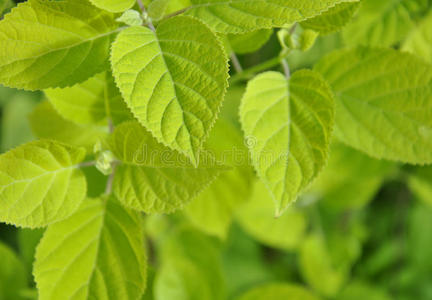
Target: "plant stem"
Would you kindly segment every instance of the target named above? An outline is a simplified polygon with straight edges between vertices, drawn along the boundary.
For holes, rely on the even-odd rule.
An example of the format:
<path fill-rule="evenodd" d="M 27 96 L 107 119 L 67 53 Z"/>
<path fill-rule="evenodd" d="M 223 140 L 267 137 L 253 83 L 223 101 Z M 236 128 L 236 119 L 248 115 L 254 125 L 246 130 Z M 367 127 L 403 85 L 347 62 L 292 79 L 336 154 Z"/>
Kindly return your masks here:
<path fill-rule="evenodd" d="M 87 167 L 94 166 L 96 165 L 96 161 L 87 161 L 89 162 L 85 162 L 78 164 L 78 168 L 82 168 Z"/>
<path fill-rule="evenodd" d="M 177 11 L 165 16 L 164 18 L 163 16 L 163 20 L 179 15 L 185 12 L 191 8 L 192 7 L 188 7 L 184 8 L 180 10 Z"/>
<path fill-rule="evenodd" d="M 232 64 L 237 73 L 239 73 L 243 72 L 243 69 L 238 59 L 238 58 L 234 52 L 230 55 L 230 56 Z"/>
<path fill-rule="evenodd" d="M 286 59 L 289 53 L 285 53 L 285 54 L 279 56 L 271 59 L 260 64 L 252 67 L 241 72 L 236 74 L 230 78 L 230 85 L 232 85 L 240 81 L 249 79 L 251 77 L 255 74 L 264 70 L 269 69 L 282 63 L 282 60 Z"/>
<path fill-rule="evenodd" d="M 113 166 L 113 170 L 111 174 L 109 176 L 106 185 L 105 189 L 105 193 L 106 195 L 110 195 L 112 192 L 112 187 L 117 165 L 115 163 Z"/>
<path fill-rule="evenodd" d="M 143 0 L 137 0 L 138 6 L 139 6 L 142 13 L 145 16 L 145 20 L 147 21 L 147 25 L 154 33 L 156 30 L 151 20 L 148 16 L 146 9 L 142 1 Z"/>
<path fill-rule="evenodd" d="M 283 66 L 284 73 L 287 79 L 289 79 L 291 77 L 291 73 L 289 65 L 286 59 L 282 59 L 281 62 L 282 68 Z"/>

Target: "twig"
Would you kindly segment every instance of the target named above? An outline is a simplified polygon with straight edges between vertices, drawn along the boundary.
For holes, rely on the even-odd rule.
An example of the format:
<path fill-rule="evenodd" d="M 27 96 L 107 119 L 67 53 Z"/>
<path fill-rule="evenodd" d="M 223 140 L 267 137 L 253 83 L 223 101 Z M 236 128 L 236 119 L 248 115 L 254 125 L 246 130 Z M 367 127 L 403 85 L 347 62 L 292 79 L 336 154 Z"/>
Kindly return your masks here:
<path fill-rule="evenodd" d="M 78 168 L 82 168 L 87 167 L 94 166 L 96 165 L 96 161 L 87 161 L 89 162 L 85 162 L 78 164 Z"/>

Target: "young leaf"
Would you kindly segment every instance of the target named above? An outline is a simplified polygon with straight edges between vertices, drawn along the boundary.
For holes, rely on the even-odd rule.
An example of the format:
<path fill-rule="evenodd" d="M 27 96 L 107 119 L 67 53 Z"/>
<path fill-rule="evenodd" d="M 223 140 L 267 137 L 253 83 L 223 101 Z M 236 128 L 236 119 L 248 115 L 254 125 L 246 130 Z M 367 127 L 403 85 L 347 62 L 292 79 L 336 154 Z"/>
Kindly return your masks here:
<path fill-rule="evenodd" d="M 85 0 L 46 1 L 42 0 L 30 0 L 20 4 L 0 22 L 0 83 L 12 87 L 32 90 L 53 87 L 66 87 L 83 81 L 107 67 L 110 43 L 118 28 L 113 16 L 94 7 Z"/>
<path fill-rule="evenodd" d="M 350 2 L 357 2 L 360 0 L 306 0 L 302 1 L 284 0 L 239 0 L 235 1 L 227 0 L 191 0 L 192 5 L 186 13 L 198 18 L 205 22 L 214 30 L 221 33 L 242 33 L 265 28 L 281 27 L 313 17 L 322 13 L 339 3 Z"/>
<path fill-rule="evenodd" d="M 297 197 L 300 192 L 314 179 L 324 165 L 327 159 L 330 137 L 332 132 L 334 115 L 334 106 L 332 94 L 328 86 L 317 73 L 310 71 L 299 71 L 287 80 L 281 73 L 269 72 L 259 75 L 249 82 L 240 110 L 240 117 L 252 157 L 252 162 L 259 176 L 272 194 L 276 207 L 276 215 L 280 216 Z"/>
<path fill-rule="evenodd" d="M 267 284 L 260 286 L 254 288 L 248 291 L 243 295 L 235 299 L 238 300 L 261 300 L 265 299 L 278 300 L 298 299 L 299 300 L 319 300 L 319 298 L 305 288 L 299 285 L 290 284 L 282 283 L 267 283 Z"/>
<path fill-rule="evenodd" d="M 432 100 L 430 94 L 432 87 L 432 67 L 426 64 L 412 55 L 389 49 L 373 49 L 360 47 L 355 49 L 337 51 L 323 58 L 315 67 L 330 83 L 336 95 L 337 102 L 336 113 L 336 136 L 343 142 L 376 158 L 382 158 L 416 164 L 432 163 L 432 120 L 431 116 Z"/>
<path fill-rule="evenodd" d="M 193 199 L 219 175 L 225 168 L 218 165 L 210 158 L 206 157 L 197 168 L 190 164 L 185 157 L 158 143 L 138 122 L 126 122 L 117 127 L 113 135 L 108 142 L 110 149 L 119 160 L 124 162 L 116 168 L 113 186 L 113 190 L 120 202 L 129 207 L 148 213 L 168 213 L 180 208 Z"/>
<path fill-rule="evenodd" d="M 1 242 L 0 243 L 0 255 L 2 263 L 0 269 L 0 299 L 24 300 L 24 297 L 21 297 L 20 293 L 27 287 L 27 279 L 25 267 L 12 250 Z"/>
<path fill-rule="evenodd" d="M 54 224 L 47 229 L 36 251 L 36 259 L 34 267 L 34 274 L 39 292 L 39 299 L 43 300 L 72 299 L 106 299 L 131 300 L 140 299 L 145 289 L 146 277 L 146 264 L 143 223 L 141 217 L 138 213 L 128 210 L 116 203 L 114 199 L 103 200 L 99 199 L 86 199 L 78 211 L 67 219 L 61 222 Z"/>
<path fill-rule="evenodd" d="M 296 208 L 290 207 L 283 216 L 277 219 L 274 218 L 274 209 L 272 205 L 270 194 L 262 182 L 257 180 L 253 186 L 251 198 L 236 210 L 236 219 L 245 231 L 251 235 L 254 239 L 267 246 L 284 250 L 293 250 L 297 248 L 304 237 L 305 232 L 307 228 L 307 220 L 304 214 Z"/>
<path fill-rule="evenodd" d="M 300 23 L 303 28 L 311 29 L 322 34 L 328 34 L 339 30 L 345 26 L 351 19 L 360 6 L 360 3 L 341 3 L 323 13 L 313 18 L 307 20 Z"/>
<path fill-rule="evenodd" d="M 24 227 L 41 227 L 67 217 L 77 209 L 86 195 L 86 182 L 83 174 L 78 168 L 78 164 L 85 158 L 85 149 L 68 146 L 53 141 L 41 140 L 23 145 L 4 154 L 0 155 L 0 221 L 10 223 Z"/>
<path fill-rule="evenodd" d="M 137 1 L 133 0 L 90 0 L 91 3 L 100 8 L 115 13 L 123 12 L 124 11 L 131 8 L 135 3 Z"/>
<path fill-rule="evenodd" d="M 408 5 L 411 0 L 363 0 L 357 16 L 351 23 L 347 25 L 343 32 L 344 39 L 347 44 L 351 46 L 362 45 L 386 47 L 394 44 L 402 40 L 409 32 L 413 28 L 414 23 L 411 19 Z"/>
<path fill-rule="evenodd" d="M 425 17 L 415 30 L 412 31 L 403 45 L 402 50 L 410 52 L 418 56 L 428 62 L 432 64 L 432 13 L 429 13 L 429 15 Z"/>
<path fill-rule="evenodd" d="M 44 90 L 46 95 L 56 110 L 66 119 L 81 124 L 85 124 L 106 125 L 108 117 L 112 119 L 115 124 L 122 122 L 132 117 L 131 113 L 124 102 L 118 89 L 115 84 L 111 75 L 108 71 L 107 74 L 103 73 L 96 75 L 85 82 L 74 86 L 62 89 L 61 88 Z"/>
<path fill-rule="evenodd" d="M 196 166 L 198 162 L 199 151 L 215 121 L 224 96 L 227 85 L 228 71 L 227 59 L 222 47 L 216 36 L 201 22 L 191 17 L 179 16 L 161 22 L 155 33 L 146 27 L 130 27 L 119 34 L 113 46 L 111 58 L 114 76 L 126 102 L 139 121 L 162 143 L 187 155 Z"/>
<path fill-rule="evenodd" d="M 43 101 L 38 104 L 29 116 L 30 124 L 33 132 L 38 138 L 55 140 L 75 146 L 80 147 L 85 147 L 89 152 L 93 151 L 94 145 L 100 140 L 107 136 L 108 132 L 106 126 L 103 127 L 94 125 L 90 125 L 84 126 L 65 119 L 61 116 L 58 113 L 53 107 L 49 101 Z"/>

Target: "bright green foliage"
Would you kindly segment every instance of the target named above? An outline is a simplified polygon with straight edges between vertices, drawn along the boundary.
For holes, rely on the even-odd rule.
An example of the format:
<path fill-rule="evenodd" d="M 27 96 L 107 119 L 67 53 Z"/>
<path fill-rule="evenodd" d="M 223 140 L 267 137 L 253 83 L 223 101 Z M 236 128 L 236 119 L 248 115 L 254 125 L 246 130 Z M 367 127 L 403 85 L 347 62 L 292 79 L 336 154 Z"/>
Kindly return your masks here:
<path fill-rule="evenodd" d="M 89 152 L 92 151 L 95 143 L 107 135 L 106 127 L 97 126 L 97 125 L 84 126 L 65 119 L 61 116 L 58 113 L 48 101 L 43 101 L 37 105 L 37 106 L 29 116 L 30 123 L 34 134 L 39 138 L 57 140 L 57 141 L 80 147 L 85 147 Z"/>
<path fill-rule="evenodd" d="M 276 215 L 280 216 L 297 197 L 300 192 L 314 179 L 326 162 L 334 115 L 334 105 L 331 92 L 327 85 L 317 73 L 310 71 L 296 72 L 288 81 L 281 73 L 270 72 L 259 75 L 249 82 L 240 110 L 241 122 L 252 157 L 252 162 L 259 176 L 272 194 L 276 207 Z"/>
<path fill-rule="evenodd" d="M 131 9 L 126 11 L 118 18 L 115 20 L 118 22 L 124 23 L 130 26 L 138 26 L 143 24 L 143 20 L 140 13 L 138 11 Z"/>
<path fill-rule="evenodd" d="M 148 14 L 151 19 L 156 20 L 160 20 L 164 15 L 169 7 L 170 1 L 171 0 L 154 0 L 149 4 L 148 9 Z"/>
<path fill-rule="evenodd" d="M 229 43 L 229 45 L 233 52 L 240 54 L 251 53 L 256 51 L 262 47 L 270 38 L 274 31 L 270 29 L 261 29 L 258 30 L 241 34 L 228 34 L 227 36 Z"/>
<path fill-rule="evenodd" d="M 134 0 L 90 0 L 91 3 L 100 8 L 115 13 L 122 12 L 130 8 L 134 5 L 136 1 Z"/>
<path fill-rule="evenodd" d="M 362 282 L 354 282 L 346 286 L 342 292 L 338 295 L 337 300 L 362 300 L 366 299 L 371 300 L 388 300 L 392 299 L 385 291 L 366 283 Z"/>
<path fill-rule="evenodd" d="M 425 167 L 420 167 L 415 170 L 409 176 L 408 180 L 408 184 L 411 190 L 416 196 L 419 200 L 432 206 L 432 167 L 427 166 Z"/>
<path fill-rule="evenodd" d="M 331 155 L 328 163 L 319 177 L 312 187 L 313 193 L 320 194 L 324 205 L 334 210 L 357 210 L 362 208 L 370 202 L 376 194 L 381 186 L 385 178 L 389 177 L 396 169 L 395 165 L 387 161 L 376 160 L 362 153 L 340 143 L 333 143 L 330 151 Z"/>
<path fill-rule="evenodd" d="M 416 0 L 363 0 L 358 15 L 346 28 L 343 33 L 345 41 L 348 45 L 364 45 L 388 47 L 402 40 L 407 35 L 414 25 L 409 12 L 409 4 Z"/>
<path fill-rule="evenodd" d="M 339 3 L 348 2 L 358 2 L 358 0 L 307 0 L 303 1 L 283 0 L 254 0 L 256 1 L 242 0 L 235 1 L 227 0 L 191 0 L 192 5 L 187 13 L 200 19 L 207 23 L 213 30 L 223 33 L 242 33 L 265 28 L 281 27 L 316 16 L 326 11 L 330 8 Z"/>
<path fill-rule="evenodd" d="M 293 207 L 288 208 L 284 215 L 278 218 L 274 218 L 274 210 L 269 193 L 265 187 L 260 181 L 256 181 L 252 189 L 252 193 L 248 202 L 238 208 L 236 218 L 244 229 L 247 232 L 257 240 L 266 245 L 272 247 L 287 250 L 292 250 L 297 248 L 302 240 L 307 226 L 307 220 L 305 215 L 299 210 Z"/>
<path fill-rule="evenodd" d="M 69 218 L 50 227 L 45 233 L 40 244 L 37 249 L 34 275 L 39 291 L 39 300 L 54 299 L 99 299 L 132 300 L 139 299 L 144 292 L 146 277 L 146 265 L 145 261 L 143 223 L 139 214 L 124 208 L 115 202 L 115 199 L 86 199 L 78 211 Z"/>
<path fill-rule="evenodd" d="M 86 181 L 81 171 L 77 169 L 78 165 L 84 158 L 85 150 L 46 140 L 41 140 L 22 145 L 0 156 L 0 217 L 1 221 L 25 227 L 40 227 L 65 218 L 76 210 L 86 195 Z"/>
<path fill-rule="evenodd" d="M 311 235 L 305 240 L 300 249 L 299 256 L 299 262 L 302 275 L 307 283 L 320 293 L 327 297 L 334 297 L 337 293 L 346 279 L 346 275 L 344 270 L 333 266 L 330 254 L 324 239 L 318 235 Z"/>
<path fill-rule="evenodd" d="M 0 0 L 0 16 L 7 10 L 11 7 L 12 7 L 12 3 L 11 0 Z"/>
<path fill-rule="evenodd" d="M 0 298 L 5 300 L 10 299 L 17 300 L 21 300 L 25 299 L 21 296 L 21 292 L 27 287 L 27 278 L 24 265 L 22 263 L 13 251 L 7 246 L 0 242 L 0 255 L 1 259 L 0 276 Z"/>
<path fill-rule="evenodd" d="M 359 3 L 341 3 L 332 8 L 325 12 L 313 18 L 307 20 L 300 23 L 302 27 L 314 30 L 323 34 L 327 34 L 339 30 L 346 25 L 350 21 L 360 5 Z"/>
<path fill-rule="evenodd" d="M 249 291 L 236 300 L 261 300 L 265 299 L 280 300 L 288 300 L 286 299 L 295 300 L 319 300 L 319 298 L 305 288 L 305 287 L 294 285 L 278 283 L 270 283 L 257 287 Z"/>
<path fill-rule="evenodd" d="M 172 235 L 167 238 L 161 252 L 161 270 L 155 280 L 154 290 L 155 300 L 175 299 L 178 300 L 221 300 L 226 299 L 225 293 L 224 280 L 221 268 L 220 256 L 215 244 L 208 237 L 186 227 L 181 228 Z"/>
<path fill-rule="evenodd" d="M 122 32 L 114 43 L 111 58 L 114 76 L 126 102 L 138 120 L 160 141 L 166 145 L 187 155 L 196 166 L 202 145 L 215 121 L 227 86 L 228 71 L 225 54 L 215 34 L 199 21 L 189 17 L 179 16 L 164 21 L 157 28 L 156 33 L 145 27 L 130 27 Z"/>
<path fill-rule="evenodd" d="M 114 192 L 121 203 L 129 207 L 149 213 L 164 213 L 171 212 L 182 207 L 196 196 L 215 179 L 224 168 L 218 165 L 210 157 L 204 157 L 200 165 L 196 168 L 188 162 L 186 158 L 159 143 L 140 125 L 136 122 L 128 122 L 117 127 L 109 142 L 110 149 L 118 159 L 125 163 L 117 167 L 113 185 Z"/>
<path fill-rule="evenodd" d="M 90 5 L 86 0 L 68 0 L 59 2 L 39 0 L 31 0 L 21 4 L 9 14 L 8 13 L 0 24 L 0 78 L 0 83 L 7 86 L 32 90 L 53 87 L 65 87 L 80 82 L 101 71 L 107 66 L 108 58 L 108 52 L 112 38 L 118 30 L 112 15 L 99 10 Z"/>
<path fill-rule="evenodd" d="M 417 55 L 426 61 L 432 64 L 432 46 L 431 48 L 432 40 L 432 12 L 422 20 L 418 27 L 413 30 L 408 37 L 404 44 L 402 49 Z"/>
<path fill-rule="evenodd" d="M 101 73 L 83 83 L 62 89 L 49 89 L 44 92 L 56 110 L 66 119 L 81 124 L 88 124 L 105 125 L 109 116 L 115 123 L 119 123 L 124 120 L 127 120 L 131 115 L 124 102 L 110 74 Z"/>
<path fill-rule="evenodd" d="M 361 47 L 353 50 L 343 50 L 335 52 L 324 58 L 316 67 L 330 83 L 336 95 L 337 102 L 336 113 L 336 136 L 345 143 L 374 157 L 388 159 L 417 164 L 432 163 L 432 121 L 430 117 L 432 82 L 432 67 L 424 63 L 411 55 L 388 49 L 373 49 Z"/>

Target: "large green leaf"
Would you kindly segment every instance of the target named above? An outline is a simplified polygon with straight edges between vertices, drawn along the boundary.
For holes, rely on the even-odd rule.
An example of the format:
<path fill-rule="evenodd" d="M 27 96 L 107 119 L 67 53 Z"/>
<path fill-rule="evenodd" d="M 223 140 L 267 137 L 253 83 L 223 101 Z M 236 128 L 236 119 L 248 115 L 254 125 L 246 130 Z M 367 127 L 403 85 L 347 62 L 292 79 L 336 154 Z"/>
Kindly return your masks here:
<path fill-rule="evenodd" d="M 375 49 L 360 47 L 355 49 L 337 51 L 323 58 L 316 66 L 316 70 L 322 73 L 332 86 L 337 98 L 336 117 L 336 136 L 345 143 L 374 157 L 420 164 L 432 162 L 432 99 L 430 95 L 432 90 L 432 67 L 413 56 L 408 54 L 389 49 Z"/>
<path fill-rule="evenodd" d="M 115 124 L 131 118 L 133 118 L 122 98 L 118 89 L 115 85 L 111 75 L 108 71 L 107 74 L 103 73 L 96 75 L 85 82 L 74 86 L 62 89 L 58 88 L 45 90 L 45 94 L 58 112 L 66 119 L 81 124 L 90 124 L 107 125 L 107 118 L 111 118 Z"/>
<path fill-rule="evenodd" d="M 264 185 L 260 181 L 256 181 L 252 189 L 252 194 L 248 202 L 238 208 L 236 212 L 236 219 L 245 231 L 258 241 L 270 247 L 286 250 L 292 250 L 297 248 L 300 244 L 304 236 L 307 226 L 307 220 L 305 214 L 298 209 L 291 207 L 287 210 L 285 214 L 279 218 L 275 219 L 273 207 L 270 194 Z"/>
<path fill-rule="evenodd" d="M 155 33 L 146 27 L 131 27 L 123 31 L 117 38 L 113 46 L 111 59 L 114 76 L 126 102 L 139 121 L 162 143 L 189 156 L 194 164 L 198 163 L 199 152 L 215 121 L 224 96 L 227 85 L 228 71 L 227 58 L 219 41 L 209 28 L 194 18 L 182 16 L 178 16 L 167 20 L 160 23 Z"/>
<path fill-rule="evenodd" d="M 116 128 L 108 143 L 111 150 L 117 158 L 124 163 L 116 168 L 113 186 L 113 190 L 120 202 L 132 208 L 149 213 L 164 213 L 171 212 L 182 207 L 194 198 L 217 177 L 224 167 L 218 165 L 209 157 L 203 157 L 200 165 L 196 168 L 183 156 L 177 152 L 173 151 L 159 143 L 137 122 L 125 122 Z"/>
<path fill-rule="evenodd" d="M 33 111 L 29 116 L 31 127 L 35 135 L 40 138 L 57 140 L 57 141 L 80 147 L 85 147 L 88 151 L 92 151 L 95 144 L 101 139 L 107 136 L 108 132 L 107 126 L 89 125 L 81 125 L 65 119 L 61 116 L 58 113 L 53 107 L 49 101 L 43 101 L 37 105 Z"/>
<path fill-rule="evenodd" d="M 389 300 L 393 299 L 385 290 L 377 286 L 372 285 L 365 282 L 358 281 L 354 281 L 345 287 L 342 291 L 337 297 L 336 300 L 362 300 L 366 299 L 371 300 Z"/>
<path fill-rule="evenodd" d="M 83 81 L 107 67 L 110 43 L 114 35 L 118 30 L 112 14 L 104 12 L 94 7 L 85 0 L 48 1 L 43 0 L 30 0 L 20 4 L 0 22 L 0 83 L 12 87 L 32 90 L 53 87 L 65 87 Z"/>
<path fill-rule="evenodd" d="M 210 0 L 191 0 L 191 5 L 186 13 L 200 19 L 208 24 L 213 30 L 223 33 L 241 33 L 266 28 L 280 27 L 310 18 L 320 14 L 339 3 L 348 2 L 358 2 L 358 0 L 306 0 L 302 1 L 290 0 Z"/>
<path fill-rule="evenodd" d="M 410 34 L 404 44 L 402 49 L 417 55 L 426 61 L 432 64 L 432 13 L 429 13 L 429 15 L 425 17 L 422 21 Z"/>
<path fill-rule="evenodd" d="M 262 300 L 266 299 L 277 300 L 316 300 L 320 299 L 316 296 L 305 287 L 298 285 L 282 283 L 267 283 L 267 284 L 256 287 L 248 291 L 243 295 L 235 299 L 238 300 Z"/>
<path fill-rule="evenodd" d="M 301 26 L 321 33 L 322 34 L 327 34 L 332 32 L 337 31 L 344 27 L 351 19 L 359 7 L 361 3 L 341 3 L 330 9 L 322 14 L 308 20 L 301 22 Z"/>
<path fill-rule="evenodd" d="M 0 18 L 3 14 L 3 13 L 12 7 L 13 7 L 13 2 L 10 0 L 0 0 Z"/>
<path fill-rule="evenodd" d="M 0 156 L 0 221 L 26 227 L 41 227 L 67 217 L 77 209 L 86 195 L 86 182 L 83 174 L 78 168 L 80 162 L 85 158 L 85 150 L 81 148 L 76 148 L 52 141 L 42 140 L 22 145 Z"/>
<path fill-rule="evenodd" d="M 37 249 L 34 270 L 34 274 L 38 289 L 40 300 L 56 299 L 94 299 L 135 300 L 140 298 L 144 291 L 146 279 L 146 264 L 143 223 L 141 217 L 138 213 L 128 210 L 116 203 L 114 199 L 86 199 L 78 211 L 67 219 L 49 227 L 45 233 Z"/>
<path fill-rule="evenodd" d="M 297 197 L 300 192 L 314 179 L 326 162 L 333 123 L 334 113 L 334 106 L 332 94 L 328 86 L 316 72 L 306 71 L 296 72 L 288 81 L 281 73 L 269 72 L 259 75 L 249 82 L 240 110 L 241 121 L 252 156 L 252 162 L 260 178 L 271 192 L 276 206 L 276 215 L 279 216 Z"/>
<path fill-rule="evenodd" d="M 8 247 L 0 242 L 0 256 L 2 262 L 0 268 L 0 299 L 9 300 L 7 299 L 20 300 L 26 299 L 19 294 L 27 287 L 27 279 L 26 270 L 24 266 L 13 251 L 13 250 Z"/>
<path fill-rule="evenodd" d="M 229 47 L 229 52 L 234 52 L 238 54 L 242 54 L 255 52 L 263 46 L 271 37 L 273 33 L 273 29 L 262 29 L 258 30 L 241 34 L 228 34 L 227 36 Z"/>
<path fill-rule="evenodd" d="M 380 46 L 385 47 L 390 46 L 402 40 L 409 32 L 413 28 L 414 24 L 410 17 L 409 4 L 414 0 L 363 0 L 361 7 L 356 18 L 347 26 L 343 32 L 345 42 L 349 45 L 359 45 Z"/>
<path fill-rule="evenodd" d="M 134 0 L 90 0 L 91 3 L 100 8 L 112 12 L 116 13 L 118 12 L 122 12 L 130 8 L 134 5 L 136 1 Z"/>

